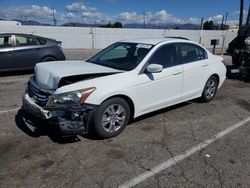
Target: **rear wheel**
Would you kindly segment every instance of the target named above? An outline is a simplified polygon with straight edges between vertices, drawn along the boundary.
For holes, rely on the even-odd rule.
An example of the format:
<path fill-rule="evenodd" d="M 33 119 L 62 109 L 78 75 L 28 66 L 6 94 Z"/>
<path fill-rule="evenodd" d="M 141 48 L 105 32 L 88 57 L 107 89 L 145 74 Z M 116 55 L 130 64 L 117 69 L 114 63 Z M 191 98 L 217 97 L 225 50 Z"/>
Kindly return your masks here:
<path fill-rule="evenodd" d="M 202 94 L 201 99 L 204 102 L 209 102 L 213 99 L 217 92 L 218 84 L 218 80 L 215 76 L 211 76 L 206 83 Z"/>
<path fill-rule="evenodd" d="M 52 57 L 45 57 L 42 61 L 42 62 L 55 61 L 56 61 L 56 58 Z"/>
<path fill-rule="evenodd" d="M 124 99 L 120 98 L 112 98 L 102 103 L 97 109 L 93 120 L 94 126 L 95 129 L 98 135 L 103 138 L 108 138 L 113 137 L 121 133 L 128 123 L 130 118 L 130 109 L 128 104 Z"/>

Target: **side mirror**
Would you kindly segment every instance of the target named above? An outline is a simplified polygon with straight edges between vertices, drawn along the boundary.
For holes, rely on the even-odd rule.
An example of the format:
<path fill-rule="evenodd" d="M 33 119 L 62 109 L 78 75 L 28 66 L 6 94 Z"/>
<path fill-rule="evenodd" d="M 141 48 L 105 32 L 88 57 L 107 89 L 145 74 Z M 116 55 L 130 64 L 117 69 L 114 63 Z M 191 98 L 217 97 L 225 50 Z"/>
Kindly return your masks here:
<path fill-rule="evenodd" d="M 147 66 L 147 72 L 150 73 L 158 73 L 162 71 L 163 70 L 163 66 L 159 64 L 151 64 Z"/>

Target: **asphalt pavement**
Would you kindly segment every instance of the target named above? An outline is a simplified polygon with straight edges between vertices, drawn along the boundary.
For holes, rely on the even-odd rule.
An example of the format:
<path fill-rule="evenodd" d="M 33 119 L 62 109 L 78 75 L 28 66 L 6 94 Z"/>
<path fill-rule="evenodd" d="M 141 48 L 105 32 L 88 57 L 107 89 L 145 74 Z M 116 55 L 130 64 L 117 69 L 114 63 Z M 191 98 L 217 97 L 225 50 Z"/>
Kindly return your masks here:
<path fill-rule="evenodd" d="M 132 185 L 138 187 L 250 187 L 250 95 L 250 83 L 234 80 L 226 80 L 214 99 L 209 103 L 201 103 L 195 100 L 187 102 L 149 114 L 145 115 L 134 120 L 119 136 L 109 139 L 101 140 L 93 135 L 62 138 L 52 134 L 49 126 L 41 121 L 39 127 L 32 125 L 22 116 L 21 105 L 21 96 L 25 89 L 27 81 L 32 73 L 27 73 L 20 75 L 0 76 L 0 184 L 0 188 L 19 187 L 105 187 L 128 187 Z M 97 51 L 70 51 L 66 53 L 68 59 L 85 59 Z"/>

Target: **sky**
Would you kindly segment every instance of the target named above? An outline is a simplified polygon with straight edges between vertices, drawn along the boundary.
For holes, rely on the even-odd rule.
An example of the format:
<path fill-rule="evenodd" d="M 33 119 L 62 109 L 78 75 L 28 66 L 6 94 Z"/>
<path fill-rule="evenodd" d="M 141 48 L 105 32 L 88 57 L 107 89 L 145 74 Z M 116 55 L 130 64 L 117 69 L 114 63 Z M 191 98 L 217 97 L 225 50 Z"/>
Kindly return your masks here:
<path fill-rule="evenodd" d="M 238 24 L 240 0 L 72 0 L 68 1 L 64 0 L 41 0 L 37 1 L 27 0 L 0 0 L 0 18 L 8 20 L 17 19 L 24 19 L 38 21 L 44 23 L 48 23 L 53 24 L 53 6 L 55 10 L 55 15 L 58 23 L 75 22 L 94 24 L 105 24 L 110 22 L 113 23 L 117 21 L 124 23 L 122 24 L 135 23 L 143 24 L 145 17 L 146 24 L 153 24 L 184 23 L 199 24 L 202 17 L 205 21 L 210 20 L 214 21 L 216 23 L 221 23 L 223 15 L 227 14 L 228 12 L 227 23 Z M 246 17 L 250 0 L 244 0 L 244 15 Z"/>

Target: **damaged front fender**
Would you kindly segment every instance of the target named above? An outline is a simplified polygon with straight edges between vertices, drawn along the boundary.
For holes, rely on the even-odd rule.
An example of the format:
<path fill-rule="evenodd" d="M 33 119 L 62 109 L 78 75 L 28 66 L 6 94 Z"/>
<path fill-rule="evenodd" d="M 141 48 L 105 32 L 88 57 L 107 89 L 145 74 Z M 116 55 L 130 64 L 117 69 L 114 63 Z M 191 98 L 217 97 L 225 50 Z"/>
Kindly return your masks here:
<path fill-rule="evenodd" d="M 85 134 L 89 132 L 93 117 L 96 106 L 94 105 L 84 104 L 84 105 L 76 107 L 74 106 L 70 106 L 70 105 L 58 108 L 59 107 L 51 108 L 50 106 L 49 110 L 54 116 L 50 120 L 51 123 L 59 126 L 59 129 L 62 134 L 65 135 Z"/>

